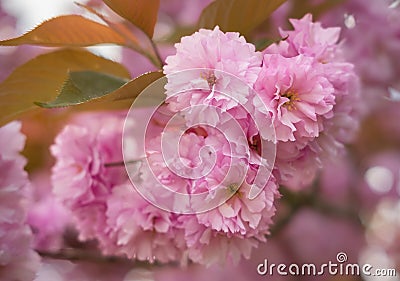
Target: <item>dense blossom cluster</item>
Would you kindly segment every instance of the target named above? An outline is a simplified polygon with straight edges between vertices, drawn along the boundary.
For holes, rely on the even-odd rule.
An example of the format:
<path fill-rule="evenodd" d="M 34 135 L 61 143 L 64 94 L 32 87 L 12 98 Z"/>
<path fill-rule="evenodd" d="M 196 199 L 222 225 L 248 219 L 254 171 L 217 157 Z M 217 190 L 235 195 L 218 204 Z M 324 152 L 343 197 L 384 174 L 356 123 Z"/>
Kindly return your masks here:
<path fill-rule="evenodd" d="M 34 234 L 34 249 L 53 252 L 61 249 L 64 245 L 64 233 L 69 224 L 71 215 L 68 209 L 58 201 L 52 190 L 51 180 L 49 174 L 44 172 L 31 175 L 31 183 L 28 194 L 29 206 L 27 216 L 27 222 L 31 228 Z"/>
<path fill-rule="evenodd" d="M 80 116 L 76 121 L 66 126 L 56 139 L 51 151 L 58 161 L 53 169 L 52 183 L 54 193 L 72 213 L 72 218 L 82 240 L 101 238 L 106 232 L 106 220 L 105 213 L 107 208 L 106 203 L 115 186 L 124 183 L 127 179 L 123 167 L 108 167 L 107 163 L 111 164 L 122 160 L 122 153 L 121 142 L 124 117 L 124 113 L 104 114 L 100 113 Z"/>
<path fill-rule="evenodd" d="M 125 113 L 84 115 L 79 117 L 61 132 L 51 150 L 57 161 L 53 171 L 54 193 L 72 213 L 73 220 L 82 240 L 97 239 L 103 252 L 110 255 L 123 255 L 141 260 L 168 262 L 189 260 L 208 265 L 220 262 L 238 262 L 241 256 L 249 257 L 252 249 L 269 233 L 275 209 L 275 199 L 279 197 L 278 184 L 286 184 L 298 189 L 306 184 L 295 181 L 306 179 L 295 173 L 309 173 L 308 183 L 312 180 L 323 157 L 322 152 L 327 146 L 334 156 L 347 139 L 343 139 L 356 128 L 347 121 L 356 123 L 352 108 L 347 103 L 358 98 L 357 81 L 352 65 L 342 59 L 338 42 L 339 28 L 324 29 L 307 15 L 302 20 L 293 20 L 294 31 L 281 31 L 285 40 L 259 53 L 237 33 L 224 33 L 217 27 L 213 30 L 202 29 L 191 36 L 185 37 L 176 46 L 176 54 L 167 58 L 164 71 L 167 76 L 166 93 L 167 112 L 172 116 L 179 116 L 181 122 L 163 129 L 161 120 L 150 120 L 151 136 L 147 136 L 142 144 L 141 136 L 129 141 L 131 147 L 145 145 L 145 155 L 140 155 L 139 163 L 147 162 L 151 172 L 138 165 L 137 177 L 151 196 L 165 196 L 159 192 L 151 193 L 155 188 L 161 186 L 173 192 L 183 192 L 190 197 L 186 202 L 178 201 L 173 204 L 188 204 L 193 213 L 168 212 L 150 204 L 130 182 L 122 166 L 114 165 L 123 160 L 121 143 Z M 263 155 L 262 142 L 277 146 L 277 165 L 265 158 L 276 156 L 271 150 Z M 250 198 L 249 194 L 254 184 L 261 188 L 255 198 Z M 200 209 L 217 200 L 216 208 Z M 187 128 L 176 139 L 176 133 L 180 126 Z M 200 202 L 195 200 L 197 194 L 208 194 Z M 227 197 L 225 201 L 218 201 L 221 195 Z M 263 164 L 267 169 L 262 171 Z"/>
<path fill-rule="evenodd" d="M 71 113 L 60 108 L 23 116 L 23 123 L 14 121 L 0 128 L 0 280 L 13 281 L 116 280 L 202 280 L 211 276 L 212 280 L 260 280 L 254 267 L 265 259 L 278 263 L 306 264 L 333 260 L 340 249 L 351 262 L 400 271 L 400 177 L 398 109 L 400 98 L 400 0 L 287 1 L 263 24 L 243 36 L 236 32 L 225 32 L 226 24 L 209 29 L 201 29 L 172 46 L 177 38 L 195 26 L 202 25 L 219 3 L 213 0 L 161 1 L 154 36 L 142 36 L 135 27 L 133 36 L 128 34 L 131 25 L 111 24 L 116 14 L 107 8 L 104 0 L 89 0 L 86 5 L 100 9 L 110 20 L 104 28 L 117 28 L 120 35 L 132 41 L 122 52 L 120 60 L 134 78 L 148 71 L 157 71 L 135 79 L 122 87 L 123 91 L 163 74 L 162 78 L 151 84 L 137 97 L 130 109 L 99 112 Z M 4 79 L 20 61 L 43 51 L 22 46 L 0 54 L 0 80 Z M 40 57 L 22 66 L 0 85 L 5 109 L 12 98 L 9 114 L 14 112 L 14 98 L 8 92 L 30 68 L 40 62 Z M 6 6 L 0 3 L 0 33 L 9 37 L 15 30 L 16 20 L 3 10 Z M 267 47 L 261 47 L 264 39 L 280 37 Z M 157 107 L 154 102 L 159 96 L 154 91 L 160 91 L 162 99 Z M 314 23 L 312 14 L 304 14 L 306 9 L 312 12 L 320 20 Z M 325 276 L 310 276 L 310 280 L 322 280 Z M 286 279 L 275 274 L 270 280 Z M 282 26 L 275 35 L 273 30 L 278 24 Z M 299 19 L 286 19 L 298 15 L 305 15 Z M 238 11 L 235 4 L 227 10 Z M 137 261 L 146 261 L 143 269 Z M 73 85 L 73 78 L 64 87 Z M 224 14 L 231 20 L 236 16 Z"/>
<path fill-rule="evenodd" d="M 277 173 L 284 184 L 295 189 L 301 188 L 310 184 L 325 157 L 335 157 L 343 148 L 343 144 L 351 141 L 357 130 L 360 111 L 358 104 L 360 98 L 359 83 L 358 77 L 355 73 L 353 64 L 346 62 L 342 55 L 342 49 L 338 42 L 340 33 L 340 28 L 323 28 L 319 22 L 313 23 L 311 15 L 307 15 L 301 20 L 290 20 L 295 30 L 291 31 L 281 31 L 281 36 L 286 39 L 265 49 L 263 69 L 255 86 L 263 97 L 271 106 L 273 120 L 277 125 L 279 139 L 277 155 Z M 307 177 L 302 177 L 295 174 L 306 170 Z M 275 89 L 271 91 L 271 81 L 275 76 Z"/>

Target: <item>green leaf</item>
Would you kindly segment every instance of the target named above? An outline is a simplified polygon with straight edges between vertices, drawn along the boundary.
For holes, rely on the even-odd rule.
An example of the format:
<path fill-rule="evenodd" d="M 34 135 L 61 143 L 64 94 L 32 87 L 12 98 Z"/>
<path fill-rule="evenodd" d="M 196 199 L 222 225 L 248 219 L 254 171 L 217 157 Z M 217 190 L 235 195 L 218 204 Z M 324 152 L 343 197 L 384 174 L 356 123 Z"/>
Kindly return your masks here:
<path fill-rule="evenodd" d="M 102 0 L 108 6 L 115 12 L 132 23 L 143 31 L 150 38 L 152 38 L 154 31 L 154 29 L 157 19 L 160 0 Z"/>
<path fill-rule="evenodd" d="M 40 108 L 34 105 L 35 101 L 47 102 L 56 98 L 59 90 L 63 83 L 67 78 L 69 72 L 86 70 L 91 71 L 101 71 L 108 74 L 124 78 L 129 78 L 129 74 L 125 67 L 120 64 L 95 55 L 85 50 L 77 49 L 72 50 L 68 49 L 64 49 L 41 55 L 20 66 L 5 80 L 0 85 L 0 124 L 3 124 L 29 111 Z"/>
<path fill-rule="evenodd" d="M 105 25 L 98 23 L 78 15 L 66 15 L 53 18 L 44 22 L 32 30 L 19 37 L 7 40 L 0 41 L 0 45 L 7 46 L 14 46 L 24 44 L 28 44 L 55 47 L 60 46 L 88 46 L 100 44 L 111 43 L 121 45 L 125 45 L 125 39 L 118 33 L 109 27 Z"/>
<path fill-rule="evenodd" d="M 55 100 L 47 103 L 39 102 L 34 103 L 45 108 L 53 108 L 70 106 L 84 103 L 94 99 L 102 97 L 114 91 L 119 88 L 127 82 L 127 80 L 104 73 L 91 71 L 80 71 L 76 72 L 70 72 L 66 81 L 61 89 L 60 93 Z"/>
<path fill-rule="evenodd" d="M 54 108 L 87 104 L 79 109 L 107 109 L 116 107 L 114 103 L 118 103 L 122 107 L 129 108 L 131 104 L 140 93 L 151 83 L 164 76 L 162 72 L 152 72 L 146 73 L 134 79 L 129 81 L 110 75 L 98 72 L 88 71 L 81 71 L 77 72 L 71 72 L 60 91 L 60 93 L 55 100 L 47 103 L 35 102 L 35 104 L 45 108 Z M 151 103 L 144 103 L 143 106 L 153 105 Z"/>
<path fill-rule="evenodd" d="M 201 28 L 213 29 L 217 25 L 224 31 L 237 31 L 243 35 L 247 34 L 269 17 L 271 13 L 277 9 L 282 4 L 287 0 L 216 0 L 206 7 L 203 11 L 199 19 L 198 26 Z"/>

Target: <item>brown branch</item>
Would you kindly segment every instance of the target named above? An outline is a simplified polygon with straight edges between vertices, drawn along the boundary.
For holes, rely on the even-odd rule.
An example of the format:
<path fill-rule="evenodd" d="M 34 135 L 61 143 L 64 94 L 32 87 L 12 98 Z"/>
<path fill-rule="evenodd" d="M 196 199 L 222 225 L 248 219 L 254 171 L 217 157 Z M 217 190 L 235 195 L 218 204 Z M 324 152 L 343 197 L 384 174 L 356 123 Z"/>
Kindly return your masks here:
<path fill-rule="evenodd" d="M 156 262 L 139 261 L 120 256 L 108 256 L 104 255 L 97 251 L 85 249 L 65 248 L 67 249 L 62 249 L 56 252 L 41 251 L 37 251 L 41 257 L 54 259 L 74 261 L 77 262 L 90 262 L 100 264 L 109 264 L 128 265 L 133 267 L 148 268 L 156 266 L 157 268 L 164 265 Z M 165 264 L 168 265 L 173 265 L 171 264 Z"/>
<path fill-rule="evenodd" d="M 134 164 L 139 162 L 142 160 L 132 160 L 128 161 L 124 161 L 112 162 L 106 163 L 105 162 L 104 167 L 114 167 L 123 166 L 131 164 Z"/>
<path fill-rule="evenodd" d="M 38 251 L 39 256 L 55 259 L 61 259 L 73 261 L 88 261 L 98 263 L 122 263 L 126 264 L 129 263 L 133 263 L 133 261 L 122 257 L 110 256 L 104 256 L 97 252 L 91 250 L 85 249 L 65 248 L 67 249 L 62 249 L 56 252 Z"/>
<path fill-rule="evenodd" d="M 164 64 L 163 59 L 162 59 L 158 48 L 155 42 L 150 38 L 149 39 L 151 43 L 152 48 L 155 54 L 157 60 L 159 64 L 159 68 L 162 70 Z"/>

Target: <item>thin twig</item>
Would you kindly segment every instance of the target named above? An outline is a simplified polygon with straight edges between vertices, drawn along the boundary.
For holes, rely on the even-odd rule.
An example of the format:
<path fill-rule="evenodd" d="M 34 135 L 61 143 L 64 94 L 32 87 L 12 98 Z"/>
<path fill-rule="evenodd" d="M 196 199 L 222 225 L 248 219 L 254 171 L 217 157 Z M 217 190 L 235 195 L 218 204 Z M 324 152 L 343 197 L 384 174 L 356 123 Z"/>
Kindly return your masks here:
<path fill-rule="evenodd" d="M 100 252 L 91 250 L 84 250 L 73 248 L 65 248 L 67 249 L 62 249 L 56 252 L 40 251 L 36 251 L 41 257 L 54 259 L 85 262 L 89 262 L 101 264 L 109 264 L 128 265 L 134 267 L 147 268 L 151 268 L 165 266 L 178 266 L 178 263 L 172 263 L 162 264 L 158 262 L 142 261 L 131 259 L 125 257 L 115 256 L 110 256 L 102 255 Z"/>
<path fill-rule="evenodd" d="M 71 248 L 63 249 L 56 252 L 38 251 L 39 256 L 55 259 L 60 259 L 74 261 L 88 261 L 98 263 L 122 263 L 126 264 L 129 263 L 133 263 L 133 261 L 122 257 L 108 256 L 104 256 L 99 253 L 88 250 L 87 249 L 83 250 Z"/>
<path fill-rule="evenodd" d="M 112 162 L 106 163 L 105 162 L 104 167 L 115 167 L 129 165 L 131 164 L 135 164 L 141 161 L 142 160 L 132 160 L 128 161 L 124 161 Z"/>
<path fill-rule="evenodd" d="M 153 50 L 159 63 L 159 67 L 161 71 L 164 64 L 163 61 L 163 59 L 162 59 L 157 46 L 154 41 L 150 38 L 149 38 Z"/>

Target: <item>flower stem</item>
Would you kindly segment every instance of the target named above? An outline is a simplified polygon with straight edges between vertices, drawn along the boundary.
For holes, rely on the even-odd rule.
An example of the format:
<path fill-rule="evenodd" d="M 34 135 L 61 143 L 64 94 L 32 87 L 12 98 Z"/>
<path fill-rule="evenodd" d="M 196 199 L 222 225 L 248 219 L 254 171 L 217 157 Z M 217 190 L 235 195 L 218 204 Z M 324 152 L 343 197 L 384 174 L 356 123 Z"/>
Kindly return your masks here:
<path fill-rule="evenodd" d="M 133 164 L 137 163 L 141 161 L 141 159 L 137 160 L 123 161 L 116 162 L 112 162 L 106 163 L 105 162 L 104 167 L 114 167 L 123 166 L 131 164 Z"/>

